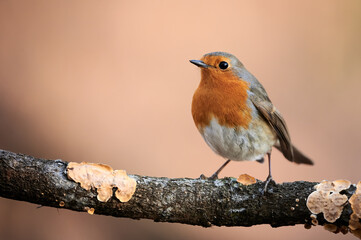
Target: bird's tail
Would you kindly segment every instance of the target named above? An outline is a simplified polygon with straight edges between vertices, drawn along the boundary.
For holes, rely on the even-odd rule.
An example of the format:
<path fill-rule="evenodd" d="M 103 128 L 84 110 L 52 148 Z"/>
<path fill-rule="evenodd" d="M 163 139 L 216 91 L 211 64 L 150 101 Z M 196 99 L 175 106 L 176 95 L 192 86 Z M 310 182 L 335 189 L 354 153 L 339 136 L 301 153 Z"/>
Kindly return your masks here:
<path fill-rule="evenodd" d="M 292 148 L 293 146 L 293 162 L 301 164 L 313 165 L 314 164 L 312 160 L 307 157 L 302 153 L 293 145 Z"/>

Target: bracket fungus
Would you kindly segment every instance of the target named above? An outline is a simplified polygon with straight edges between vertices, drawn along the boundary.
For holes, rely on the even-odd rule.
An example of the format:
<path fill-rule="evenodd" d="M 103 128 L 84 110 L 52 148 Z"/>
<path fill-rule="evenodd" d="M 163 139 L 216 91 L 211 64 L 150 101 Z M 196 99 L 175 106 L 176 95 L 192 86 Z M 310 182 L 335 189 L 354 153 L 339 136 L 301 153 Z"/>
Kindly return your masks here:
<path fill-rule="evenodd" d="M 93 188 L 97 189 L 97 198 L 99 201 L 106 202 L 112 197 L 113 193 L 113 187 L 117 188 L 114 196 L 122 202 L 126 202 L 130 200 L 135 191 L 136 187 L 136 183 L 135 179 L 131 178 L 127 175 L 125 170 L 113 170 L 109 165 L 91 163 L 83 162 L 82 163 L 70 162 L 67 167 L 67 172 L 68 178 L 76 182 L 80 183 L 81 187 L 87 190 Z"/>
<path fill-rule="evenodd" d="M 354 214 L 359 218 L 361 218 L 361 182 L 360 180 L 356 186 L 356 190 L 354 194 L 350 197 L 349 201 Z"/>
<path fill-rule="evenodd" d="M 338 227 L 336 225 L 332 224 L 324 224 L 323 226 L 325 230 L 329 231 L 333 233 L 338 233 Z"/>
<path fill-rule="evenodd" d="M 349 202 L 350 202 L 353 213 L 351 215 L 349 223 L 349 227 L 352 233 L 358 237 L 361 238 L 361 225 L 360 221 L 361 215 L 361 182 L 360 180 L 356 186 L 356 190 L 354 194 L 350 197 Z"/>
<path fill-rule="evenodd" d="M 331 223 L 335 222 L 341 215 L 344 207 L 348 199 L 346 195 L 340 193 L 341 191 L 350 188 L 351 182 L 347 180 L 325 181 L 325 180 L 315 186 L 316 191 L 313 192 L 308 196 L 306 205 L 310 211 L 314 214 L 318 214 L 322 212 L 324 216 L 325 220 Z"/>
<path fill-rule="evenodd" d="M 310 215 L 311 221 L 311 223 L 315 226 L 319 225 L 318 224 L 317 215 L 313 214 Z"/>
<path fill-rule="evenodd" d="M 238 182 L 244 185 L 249 185 L 254 184 L 258 181 L 255 178 L 247 174 L 242 174 L 238 177 L 237 182 Z"/>
<path fill-rule="evenodd" d="M 93 208 L 85 207 L 84 210 L 87 211 L 88 214 L 93 215 L 95 211 L 95 209 Z"/>

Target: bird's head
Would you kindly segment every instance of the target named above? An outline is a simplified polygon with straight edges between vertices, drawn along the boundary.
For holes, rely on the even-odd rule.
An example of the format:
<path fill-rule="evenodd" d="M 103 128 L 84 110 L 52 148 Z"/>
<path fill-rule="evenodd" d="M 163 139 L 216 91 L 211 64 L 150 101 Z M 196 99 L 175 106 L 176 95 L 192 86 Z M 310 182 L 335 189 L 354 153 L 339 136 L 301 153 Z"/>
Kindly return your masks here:
<path fill-rule="evenodd" d="M 200 60 L 190 60 L 190 62 L 201 68 L 202 79 L 206 77 L 207 81 L 211 81 L 215 79 L 222 80 L 230 80 L 236 76 L 239 71 L 243 68 L 243 64 L 233 55 L 228 53 L 222 52 L 213 52 L 204 55 Z"/>

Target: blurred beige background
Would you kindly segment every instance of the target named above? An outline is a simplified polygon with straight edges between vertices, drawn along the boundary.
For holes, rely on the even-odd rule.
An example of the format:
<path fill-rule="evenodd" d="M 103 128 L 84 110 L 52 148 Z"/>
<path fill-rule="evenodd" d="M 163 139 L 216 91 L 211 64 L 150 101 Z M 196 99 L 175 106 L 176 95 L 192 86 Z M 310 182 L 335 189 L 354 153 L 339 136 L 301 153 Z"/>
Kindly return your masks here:
<path fill-rule="evenodd" d="M 317 181 L 345 178 L 355 183 L 360 180 L 361 98 L 361 0 L 239 1 L 41 1 L 1 0 L 0 5 L 0 148 L 44 158 L 107 163 L 117 169 L 126 169 L 128 173 L 156 176 L 179 177 L 197 177 L 202 173 L 210 176 L 223 162 L 206 145 L 194 126 L 190 111 L 191 100 L 200 78 L 199 69 L 189 63 L 188 59 L 199 59 L 203 54 L 213 51 L 227 51 L 235 54 L 264 85 L 273 101 L 287 121 L 294 143 L 315 161 L 315 166 L 311 167 L 292 164 L 275 151 L 273 157 L 273 176 L 277 182 L 301 180 Z M 54 209 L 0 198 L 0 234 L 3 239 L 181 239 L 307 239 L 353 239 L 352 235 L 334 235 L 318 227 L 306 230 L 301 226 L 272 229 L 270 226 L 205 228 L 177 224 L 155 223 L 149 220 L 129 220 Z M 232 162 L 220 175 L 237 177 L 240 173 L 247 173 L 263 180 L 267 175 L 267 164 Z"/>

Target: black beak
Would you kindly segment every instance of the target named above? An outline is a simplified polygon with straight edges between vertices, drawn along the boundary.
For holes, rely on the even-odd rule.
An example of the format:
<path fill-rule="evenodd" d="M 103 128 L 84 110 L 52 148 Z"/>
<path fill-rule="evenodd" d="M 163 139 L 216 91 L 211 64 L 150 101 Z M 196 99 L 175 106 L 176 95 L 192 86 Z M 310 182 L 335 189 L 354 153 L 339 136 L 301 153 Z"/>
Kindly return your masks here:
<path fill-rule="evenodd" d="M 194 64 L 199 67 L 203 68 L 207 68 L 211 67 L 211 66 L 204 63 L 203 61 L 199 60 L 190 60 L 191 63 Z"/>

